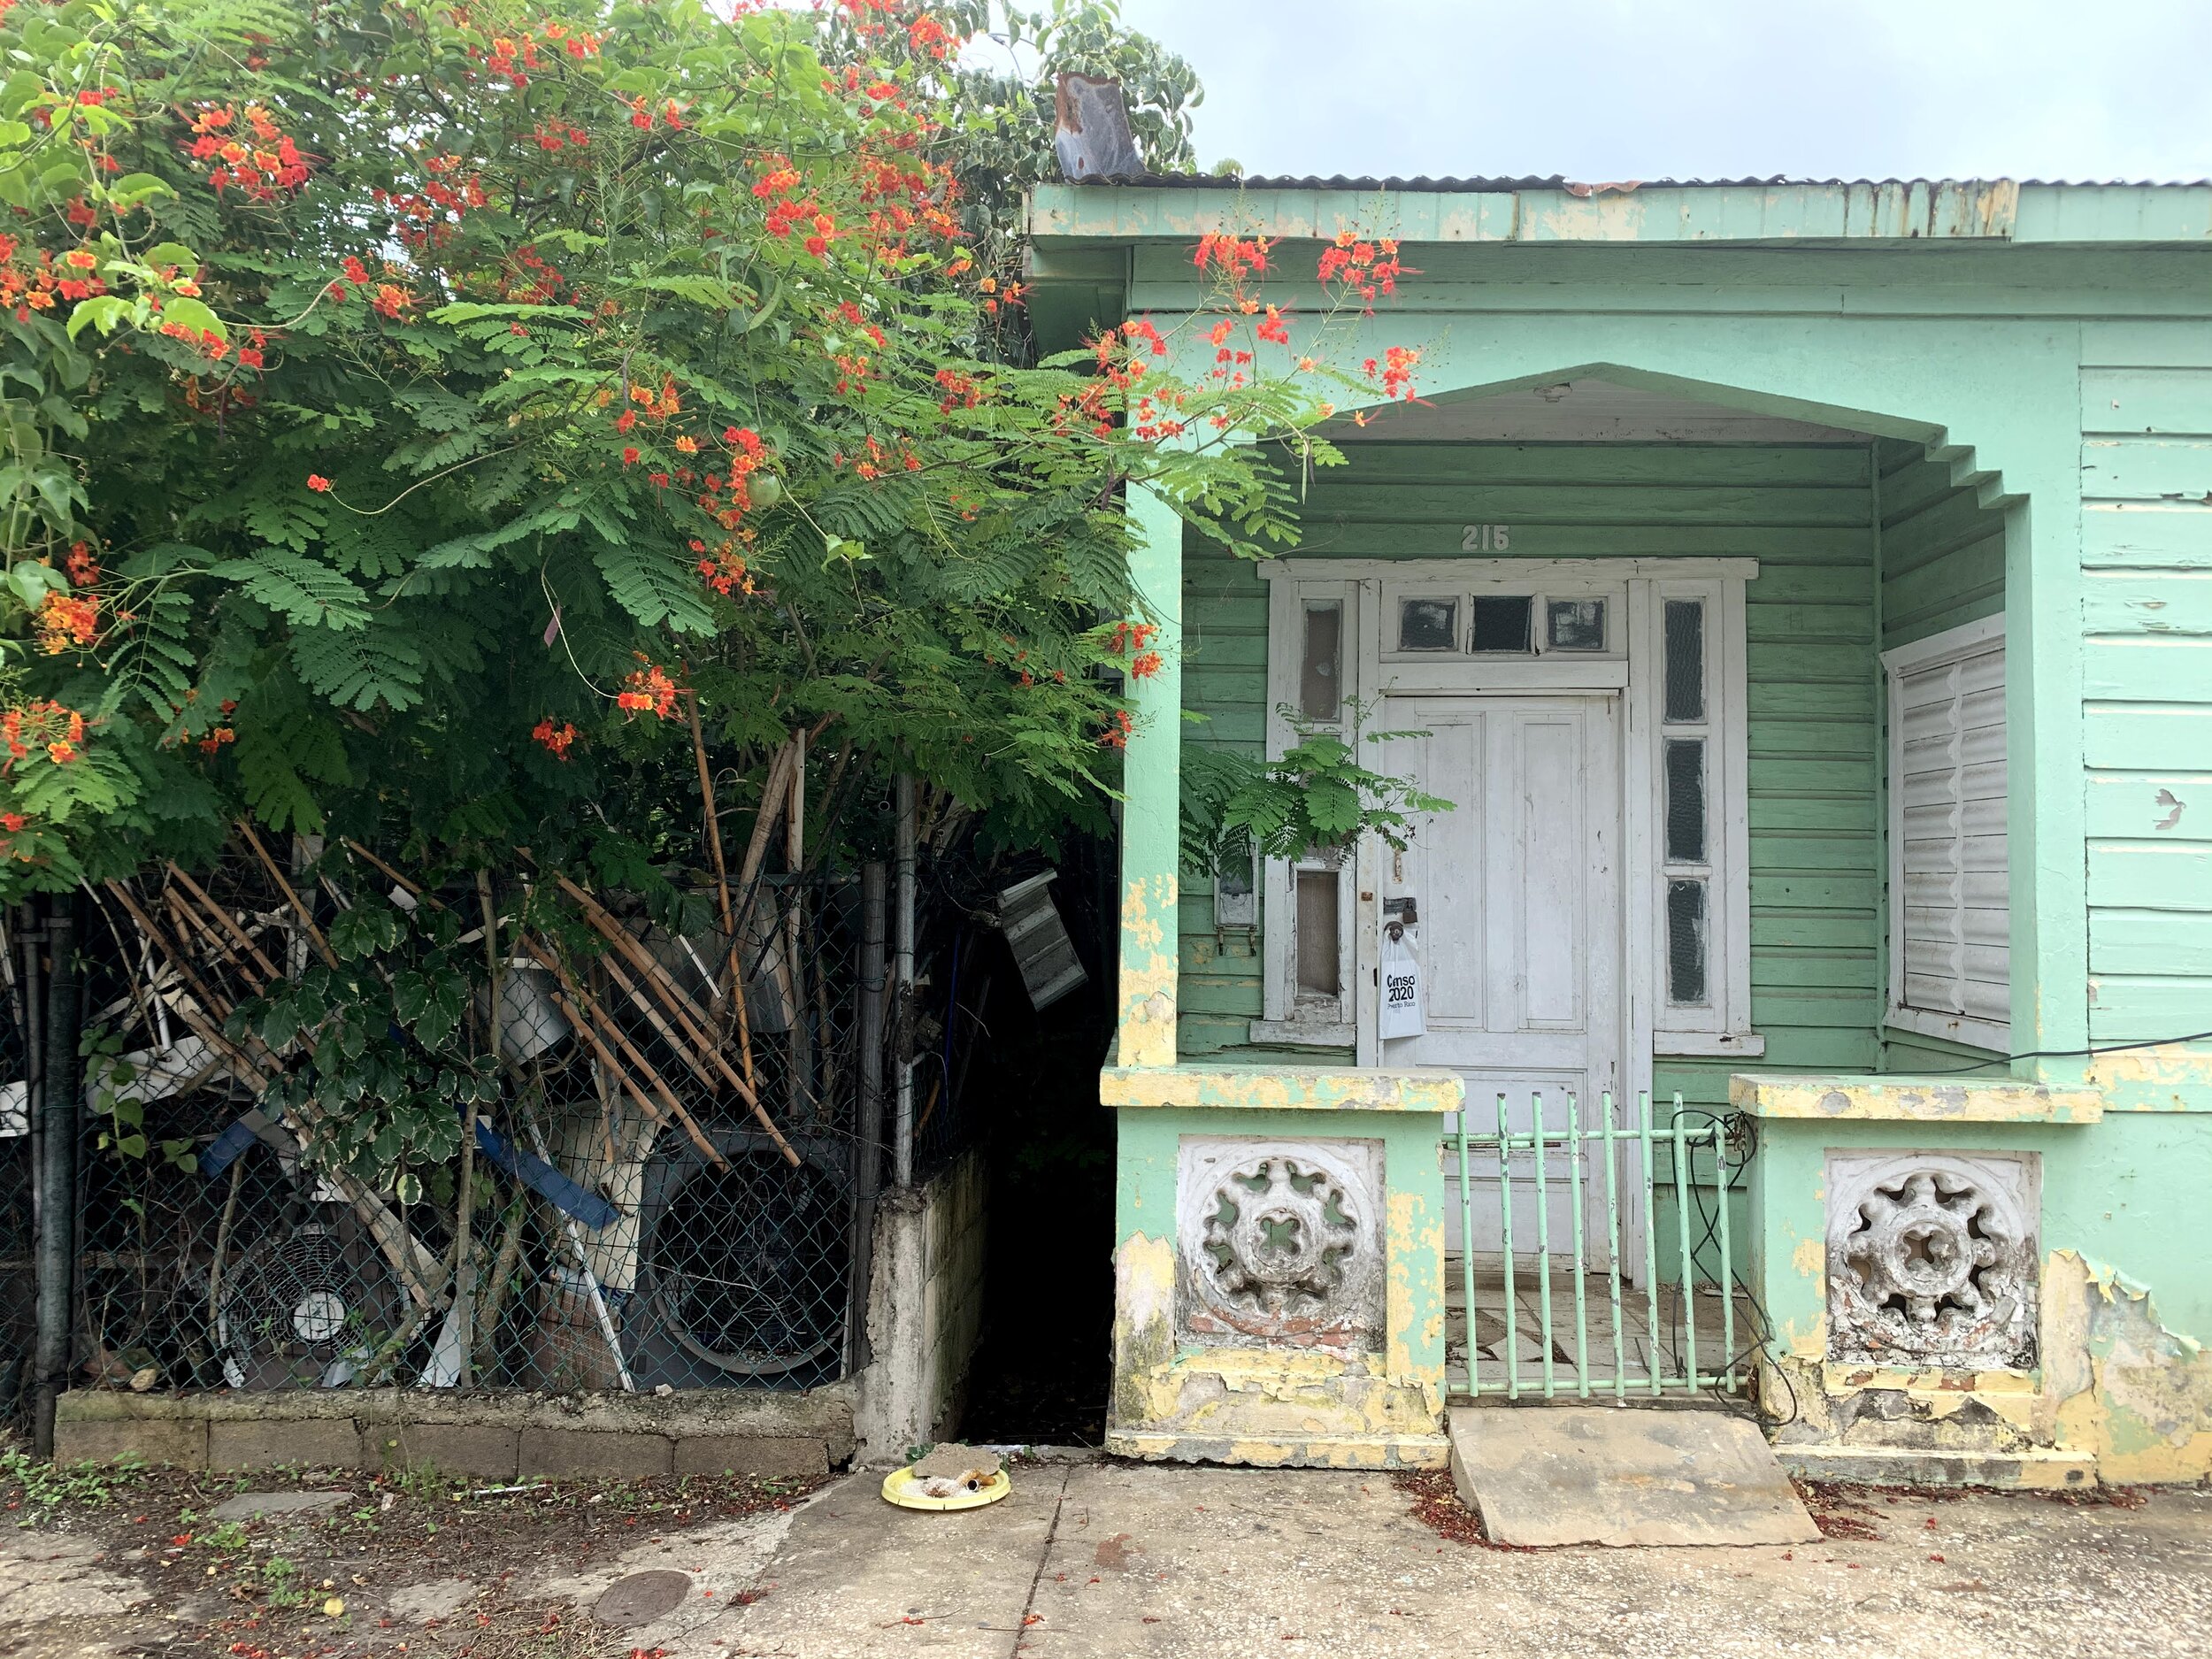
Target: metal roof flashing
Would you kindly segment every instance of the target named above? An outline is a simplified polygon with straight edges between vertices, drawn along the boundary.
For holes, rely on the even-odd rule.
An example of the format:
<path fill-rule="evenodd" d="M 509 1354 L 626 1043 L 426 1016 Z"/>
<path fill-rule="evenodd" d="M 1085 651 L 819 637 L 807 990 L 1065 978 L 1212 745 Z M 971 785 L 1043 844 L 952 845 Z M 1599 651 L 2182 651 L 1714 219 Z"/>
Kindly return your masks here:
<path fill-rule="evenodd" d="M 1948 242 L 2201 246 L 2212 242 L 2212 180 L 2181 183 L 2078 183 L 2000 179 L 1865 180 L 1774 179 L 1582 182 L 1558 177 L 1362 178 L 1151 174 L 1037 186 L 1028 195 L 1027 229 L 1039 241 L 1116 242 L 1185 239 L 1216 229 L 1292 240 L 1329 240 L 1347 227 L 1411 243 L 1666 243 Z"/>

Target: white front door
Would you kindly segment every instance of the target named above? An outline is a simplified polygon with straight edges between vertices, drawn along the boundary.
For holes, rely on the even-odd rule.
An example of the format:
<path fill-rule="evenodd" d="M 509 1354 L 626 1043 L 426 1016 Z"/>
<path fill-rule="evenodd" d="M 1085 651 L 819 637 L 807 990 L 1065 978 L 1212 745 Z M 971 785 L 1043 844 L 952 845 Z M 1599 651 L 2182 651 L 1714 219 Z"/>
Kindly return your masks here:
<path fill-rule="evenodd" d="M 1423 980 L 1426 1034 L 1383 1042 L 1383 1064 L 1448 1067 L 1465 1077 L 1471 1128 L 1495 1133 L 1501 1094 L 1514 1133 L 1527 1133 L 1540 1094 L 1547 1132 L 1563 1135 L 1571 1094 L 1586 1130 L 1600 1127 L 1605 1094 L 1614 1094 L 1617 1125 L 1632 1121 L 1621 1107 L 1623 956 L 1620 694 L 1596 693 L 1390 696 L 1383 702 L 1377 729 L 1415 733 L 1386 743 L 1379 769 L 1455 803 L 1455 810 L 1423 817 L 1405 853 L 1380 852 L 1383 924 L 1410 915 Z M 1573 1155 L 1563 1143 L 1545 1158 L 1546 1208 L 1553 1251 L 1571 1252 Z M 1602 1267 L 1609 1254 L 1602 1159 L 1586 1152 L 1579 1156 L 1589 1263 Z M 1512 1160 L 1515 1254 L 1536 1247 L 1535 1160 L 1526 1154 Z M 1479 1181 L 1472 1248 L 1485 1255 L 1502 1248 L 1494 1183 Z M 1447 1204 L 1449 1245 L 1461 1248 L 1458 1203 Z"/>

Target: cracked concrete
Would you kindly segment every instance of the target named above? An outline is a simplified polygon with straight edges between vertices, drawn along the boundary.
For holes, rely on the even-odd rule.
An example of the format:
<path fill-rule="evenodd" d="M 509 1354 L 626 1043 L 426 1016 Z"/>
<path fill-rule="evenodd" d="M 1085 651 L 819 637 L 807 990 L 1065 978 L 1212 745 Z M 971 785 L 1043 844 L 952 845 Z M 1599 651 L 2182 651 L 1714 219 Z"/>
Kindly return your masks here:
<path fill-rule="evenodd" d="M 1441 1534 L 1416 1511 L 1417 1494 L 1382 1473 L 1086 1463 L 1017 1466 L 1008 1500 L 969 1513 L 914 1513 L 882 1503 L 879 1472 L 849 1475 L 793 1506 L 641 1538 L 583 1569 L 547 1560 L 503 1583 L 426 1550 L 412 1575 L 380 1586 L 351 1626 L 329 1625 L 319 1650 L 331 1659 L 449 1654 L 478 1639 L 471 1611 L 569 1603 L 581 1652 L 661 1651 L 672 1659 L 1240 1659 L 1327 1649 L 1335 1659 L 1763 1659 L 1816 1647 L 1875 1659 L 2055 1659 L 2078 1655 L 2194 1655 L 2212 1625 L 2212 1491 L 2169 1489 L 2080 1503 L 2031 1494 L 1822 1492 L 1816 1504 L 1830 1535 L 1795 1546 L 1501 1550 L 1468 1543 L 1464 1510 L 1440 1511 Z M 100 1557 L 96 1540 L 65 1532 L 0 1529 L 0 1652 L 16 1659 L 116 1659 L 157 1651 L 220 1659 L 230 1635 L 178 1640 L 222 1611 L 196 1563 L 149 1545 Z M 643 1571 L 678 1573 L 680 1601 L 648 1625 L 611 1632 L 588 1617 L 611 1583 Z"/>
<path fill-rule="evenodd" d="M 1442 1539 L 1410 1512 L 1409 1494 L 1384 1474 L 1095 1465 L 1017 1471 L 1010 1499 L 982 1511 L 917 1516 L 882 1504 L 871 1475 L 849 1477 L 801 1507 L 748 1592 L 757 1598 L 660 1642 L 675 1659 L 864 1659 L 894 1654 L 959 1659 L 1227 1659 L 1325 1649 L 1340 1659 L 1548 1659 L 1559 1654 L 1661 1659 L 1761 1659 L 1816 1643 L 1866 1655 L 2024 1659 L 2077 1654 L 2194 1655 L 2212 1621 L 2212 1493 L 2161 1492 L 2138 1509 L 2072 1505 L 2018 1494 L 1863 1495 L 1867 1537 L 1789 1546 L 1499 1552 Z"/>

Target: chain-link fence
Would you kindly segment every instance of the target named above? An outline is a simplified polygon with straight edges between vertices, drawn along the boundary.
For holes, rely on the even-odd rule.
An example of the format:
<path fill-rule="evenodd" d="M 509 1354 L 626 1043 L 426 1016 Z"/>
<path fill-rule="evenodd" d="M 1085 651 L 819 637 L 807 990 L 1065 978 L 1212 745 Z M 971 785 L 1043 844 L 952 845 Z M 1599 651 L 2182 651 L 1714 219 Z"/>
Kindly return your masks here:
<path fill-rule="evenodd" d="M 526 893 L 522 876 L 499 885 L 497 941 L 459 1019 L 491 1047 L 491 961 L 497 961 L 500 1064 L 476 1111 L 468 1248 L 459 1248 L 459 1159 L 383 1159 L 381 1184 L 332 1150 L 368 1102 L 281 1101 L 313 1043 L 357 1041 L 340 1016 L 280 1039 L 257 1012 L 319 959 L 388 980 L 395 1007 L 415 965 L 334 956 L 348 910 L 371 902 L 449 910 L 454 951 L 483 949 L 479 894 L 464 886 L 424 892 L 363 849 L 346 880 L 331 879 L 332 856 L 291 868 L 236 851 L 211 872 L 165 872 L 96 891 L 85 941 L 88 1046 L 80 1203 L 75 1386 L 269 1389 L 393 1383 L 544 1390 L 812 1386 L 843 1376 L 861 1356 L 867 1222 L 882 1179 L 883 1119 L 895 1030 L 864 970 L 862 882 L 835 878 L 759 876 L 733 902 L 725 930 L 716 894 L 696 895 L 672 927 L 618 894 Z M 14 1213 L 31 1187 L 20 1138 L 0 1141 L 0 1242 L 25 1308 L 0 1301 L 1 1362 L 29 1353 L 30 1220 Z M 411 1039 L 395 1024 L 387 1034 L 403 1061 Z"/>

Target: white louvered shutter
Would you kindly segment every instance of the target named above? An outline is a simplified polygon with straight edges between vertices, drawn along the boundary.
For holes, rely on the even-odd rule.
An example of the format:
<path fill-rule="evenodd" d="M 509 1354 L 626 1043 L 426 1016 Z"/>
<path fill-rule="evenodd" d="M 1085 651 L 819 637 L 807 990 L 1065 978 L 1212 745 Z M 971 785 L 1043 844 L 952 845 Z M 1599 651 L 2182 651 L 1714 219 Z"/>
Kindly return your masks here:
<path fill-rule="evenodd" d="M 1943 638 L 1924 643 L 1935 650 L 1895 653 L 1892 666 L 1893 870 L 1901 890 L 1892 894 L 1901 918 L 1893 929 L 1893 996 L 1901 1008 L 1972 1023 L 1958 1033 L 1973 1041 L 2001 1036 L 2009 1016 L 2004 638 L 1978 627 L 1970 642 L 1949 648 Z"/>

